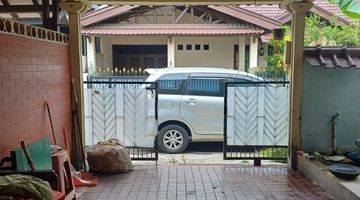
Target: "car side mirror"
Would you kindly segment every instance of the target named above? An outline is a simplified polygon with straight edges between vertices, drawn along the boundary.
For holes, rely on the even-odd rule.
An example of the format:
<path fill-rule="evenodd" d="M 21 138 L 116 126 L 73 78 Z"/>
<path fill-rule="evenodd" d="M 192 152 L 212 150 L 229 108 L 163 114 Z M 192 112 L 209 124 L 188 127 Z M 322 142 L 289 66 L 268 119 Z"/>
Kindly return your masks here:
<path fill-rule="evenodd" d="M 151 85 L 144 88 L 147 90 L 155 90 L 157 88 L 153 85 Z"/>
<path fill-rule="evenodd" d="M 151 91 L 151 97 L 154 98 L 155 96 L 155 92 L 156 88 L 154 84 L 149 85 L 151 86 L 146 86 L 145 89 L 149 91 Z"/>

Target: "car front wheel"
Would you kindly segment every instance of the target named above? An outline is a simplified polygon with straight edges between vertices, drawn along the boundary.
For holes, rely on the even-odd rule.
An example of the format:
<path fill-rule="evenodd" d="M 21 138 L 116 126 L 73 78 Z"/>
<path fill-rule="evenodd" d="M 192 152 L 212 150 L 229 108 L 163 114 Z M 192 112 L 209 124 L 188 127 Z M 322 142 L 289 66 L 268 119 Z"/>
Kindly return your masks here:
<path fill-rule="evenodd" d="M 160 130 L 158 140 L 158 145 L 161 151 L 165 153 L 172 153 L 172 154 L 184 152 L 187 147 L 189 142 L 189 138 L 188 134 L 186 130 L 180 126 L 176 125 L 167 125 Z"/>

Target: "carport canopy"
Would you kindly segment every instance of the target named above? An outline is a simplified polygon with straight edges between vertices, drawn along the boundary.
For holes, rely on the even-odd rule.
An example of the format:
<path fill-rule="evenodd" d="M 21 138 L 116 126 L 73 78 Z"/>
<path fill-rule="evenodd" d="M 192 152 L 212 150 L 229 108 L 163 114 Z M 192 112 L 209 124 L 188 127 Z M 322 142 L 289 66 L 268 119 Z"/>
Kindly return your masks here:
<path fill-rule="evenodd" d="M 219 5 L 244 4 L 254 4 L 258 5 L 263 4 L 278 4 L 281 8 L 286 9 L 291 13 L 292 21 L 292 43 L 291 47 L 290 82 L 290 109 L 289 152 L 290 162 L 291 167 L 296 168 L 296 151 L 300 150 L 300 133 L 301 127 L 300 123 L 301 117 L 301 100 L 302 86 L 301 82 L 302 78 L 303 59 L 304 33 L 305 14 L 312 6 L 312 0 L 306 0 L 235 0 L 146 0 L 148 1 L 140 0 L 65 0 L 60 3 L 60 7 L 68 12 L 69 16 L 70 53 L 71 59 L 72 77 L 74 81 L 75 88 L 77 92 L 79 101 L 79 114 L 81 121 L 82 133 L 84 133 L 83 88 L 81 54 L 81 35 L 80 18 L 81 14 L 89 8 L 91 4 L 125 5 L 145 5 L 149 6 L 174 5 L 184 5 L 188 6 L 195 5 Z"/>

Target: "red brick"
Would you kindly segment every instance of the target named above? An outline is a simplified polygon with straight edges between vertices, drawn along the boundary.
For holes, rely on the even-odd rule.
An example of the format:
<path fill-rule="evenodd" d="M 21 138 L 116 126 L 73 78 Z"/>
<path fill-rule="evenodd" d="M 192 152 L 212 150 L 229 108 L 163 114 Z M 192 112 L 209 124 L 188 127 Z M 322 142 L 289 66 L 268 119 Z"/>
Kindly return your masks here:
<path fill-rule="evenodd" d="M 19 65 L 15 65 L 15 71 L 18 72 L 22 72 L 26 71 L 27 67 L 25 64 L 17 64 Z"/>
<path fill-rule="evenodd" d="M 0 57 L 0 64 L 7 64 L 8 62 L 8 61 L 7 57 Z"/>
<path fill-rule="evenodd" d="M 15 72 L 10 72 L 9 74 L 8 72 L 8 77 L 11 81 L 13 79 L 14 80 L 21 79 L 21 73 Z"/>
<path fill-rule="evenodd" d="M 15 71 L 15 67 L 13 65 L 9 64 L 2 64 L 2 72 L 11 72 Z"/>
<path fill-rule="evenodd" d="M 27 66 L 26 70 L 29 71 L 35 71 L 36 69 L 36 65 L 34 64 L 30 65 L 27 65 Z"/>
<path fill-rule="evenodd" d="M 44 105 L 44 100 L 49 102 L 53 111 L 52 116 L 56 121 L 54 129 L 56 133 L 61 134 L 64 127 L 71 133 L 71 99 L 69 98 L 71 94 L 70 81 L 69 46 L 30 39 L 22 37 L 10 35 L 5 35 L 0 33 L 0 91 L 1 95 L 0 102 L 0 138 L 4 138 L 0 147 L 0 159 L 4 156 L 8 156 L 10 150 L 19 146 L 19 141 L 24 139 L 27 144 L 46 136 L 50 133 L 48 117 Z M 61 138 L 61 136 L 56 137 Z"/>

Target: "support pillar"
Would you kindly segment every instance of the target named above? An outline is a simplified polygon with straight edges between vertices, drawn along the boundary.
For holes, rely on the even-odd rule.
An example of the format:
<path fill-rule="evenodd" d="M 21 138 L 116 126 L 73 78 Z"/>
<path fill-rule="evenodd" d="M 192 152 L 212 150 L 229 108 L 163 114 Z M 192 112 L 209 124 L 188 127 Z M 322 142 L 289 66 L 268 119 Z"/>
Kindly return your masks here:
<path fill-rule="evenodd" d="M 68 12 L 69 18 L 69 36 L 70 54 L 71 74 L 71 78 L 73 81 L 73 85 L 75 89 L 77 102 L 77 106 L 80 126 L 80 131 L 84 139 L 84 112 L 83 83 L 83 73 L 81 45 L 81 38 L 80 17 L 80 13 L 85 10 L 86 6 L 83 2 L 75 1 L 63 1 L 60 3 L 60 7 Z"/>
<path fill-rule="evenodd" d="M 312 7 L 312 2 L 295 2 L 288 6 L 289 10 L 292 14 L 292 39 L 290 73 L 291 80 L 290 83 L 290 117 L 289 136 L 290 164 L 291 168 L 296 168 L 297 164 L 297 159 L 296 152 L 301 149 L 301 116 L 302 118 L 301 107 L 302 83 L 303 61 L 304 38 L 305 26 L 305 15 L 308 10 Z"/>
<path fill-rule="evenodd" d="M 238 57 L 239 63 L 239 65 L 238 70 L 241 71 L 245 71 L 245 44 L 246 38 L 244 37 L 239 37 L 238 44 L 238 53 L 239 59 Z"/>
<path fill-rule="evenodd" d="M 168 66 L 166 67 L 175 67 L 175 52 L 176 48 L 175 41 L 175 37 L 171 36 L 172 37 L 168 37 L 167 50 L 167 58 Z"/>
<path fill-rule="evenodd" d="M 258 38 L 255 36 L 250 36 L 250 53 L 249 64 L 249 68 L 254 68 L 258 67 Z"/>
<path fill-rule="evenodd" d="M 96 61 L 95 44 L 95 37 L 91 36 L 90 35 L 87 39 L 87 60 L 86 58 L 87 64 L 86 62 L 88 70 L 90 70 L 90 71 L 95 69 Z"/>

